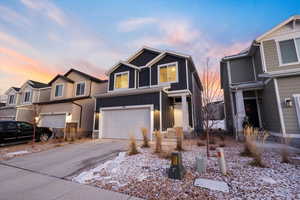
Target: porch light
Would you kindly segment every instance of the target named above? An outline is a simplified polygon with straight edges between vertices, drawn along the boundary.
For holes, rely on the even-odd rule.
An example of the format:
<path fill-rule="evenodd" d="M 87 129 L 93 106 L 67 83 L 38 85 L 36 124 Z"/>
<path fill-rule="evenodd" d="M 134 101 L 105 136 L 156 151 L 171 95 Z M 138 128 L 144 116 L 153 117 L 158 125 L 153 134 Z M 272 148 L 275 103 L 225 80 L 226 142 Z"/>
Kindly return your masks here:
<path fill-rule="evenodd" d="M 38 116 L 34 118 L 36 124 L 39 120 L 39 117 Z"/>

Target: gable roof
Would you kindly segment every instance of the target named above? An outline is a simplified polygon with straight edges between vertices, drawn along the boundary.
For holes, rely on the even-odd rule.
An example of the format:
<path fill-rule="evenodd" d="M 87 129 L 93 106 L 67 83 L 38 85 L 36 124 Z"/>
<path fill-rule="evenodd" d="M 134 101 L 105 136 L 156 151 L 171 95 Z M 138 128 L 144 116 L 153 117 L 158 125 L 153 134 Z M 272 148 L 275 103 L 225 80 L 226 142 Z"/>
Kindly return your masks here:
<path fill-rule="evenodd" d="M 18 92 L 20 89 L 21 88 L 14 87 L 10 87 L 13 89 Z"/>
<path fill-rule="evenodd" d="M 164 51 L 156 57 L 147 63 L 146 66 L 150 67 L 151 66 L 167 55 L 172 55 L 184 58 L 191 58 L 191 56 L 189 55 L 184 54 L 171 51 L 166 51 L 168 50 Z"/>
<path fill-rule="evenodd" d="M 74 81 L 62 75 L 59 74 L 55 76 L 48 84 L 48 85 L 52 85 L 52 83 L 58 79 L 59 78 L 60 78 L 68 82 L 73 83 L 74 83 Z"/>
<path fill-rule="evenodd" d="M 48 84 L 44 83 L 31 80 L 27 81 L 27 82 L 31 87 L 39 89 L 40 88 L 44 88 L 50 86 Z"/>
<path fill-rule="evenodd" d="M 135 69 L 140 70 L 140 68 L 136 66 L 125 61 L 120 61 L 114 65 L 111 69 L 106 72 L 106 75 L 108 75 L 115 70 L 121 65 L 124 65 Z"/>
<path fill-rule="evenodd" d="M 15 92 L 19 92 L 21 88 L 14 87 L 10 87 L 9 90 L 8 88 L 4 94 L 6 95 L 12 90 L 17 91 Z"/>
<path fill-rule="evenodd" d="M 144 46 L 141 48 L 133 54 L 133 55 L 129 57 L 126 61 L 129 63 L 135 59 L 137 57 L 145 51 L 143 50 L 146 50 L 158 53 L 159 54 L 163 52 L 164 51 L 162 51 L 158 49 L 153 48 L 146 46 Z"/>
<path fill-rule="evenodd" d="M 73 68 L 71 68 L 71 69 L 63 75 L 67 78 L 68 75 L 73 72 L 77 73 L 91 80 L 92 81 L 99 83 L 107 82 L 107 80 L 102 80 L 97 78 L 85 73 L 80 71 Z"/>
<path fill-rule="evenodd" d="M 270 34 L 282 27 L 287 24 L 291 22 L 291 21 L 300 20 L 300 15 L 296 15 L 292 16 L 286 20 L 277 25 L 268 31 L 256 38 L 256 41 L 259 42 L 265 37 Z"/>

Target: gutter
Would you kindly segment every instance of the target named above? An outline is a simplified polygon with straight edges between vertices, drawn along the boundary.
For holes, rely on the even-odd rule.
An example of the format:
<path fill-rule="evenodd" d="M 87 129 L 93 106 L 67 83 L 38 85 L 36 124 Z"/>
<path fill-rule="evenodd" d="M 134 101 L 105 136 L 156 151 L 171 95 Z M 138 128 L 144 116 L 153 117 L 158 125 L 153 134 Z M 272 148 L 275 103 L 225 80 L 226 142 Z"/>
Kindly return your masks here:
<path fill-rule="evenodd" d="M 82 105 L 79 104 L 72 101 L 72 104 L 77 105 L 80 109 L 80 113 L 79 124 L 79 128 L 81 128 L 82 116 Z"/>

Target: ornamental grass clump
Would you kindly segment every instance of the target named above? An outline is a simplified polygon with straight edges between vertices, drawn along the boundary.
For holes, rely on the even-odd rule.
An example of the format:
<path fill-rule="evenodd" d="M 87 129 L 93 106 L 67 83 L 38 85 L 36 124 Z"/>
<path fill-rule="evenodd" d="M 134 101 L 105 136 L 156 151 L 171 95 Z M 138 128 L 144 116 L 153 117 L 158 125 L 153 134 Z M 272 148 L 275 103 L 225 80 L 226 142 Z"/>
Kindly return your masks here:
<path fill-rule="evenodd" d="M 241 153 L 241 155 L 253 157 L 253 159 L 250 163 L 250 165 L 260 167 L 266 167 L 262 160 L 263 147 L 265 141 L 269 135 L 269 133 L 265 131 L 260 131 L 256 128 L 254 128 L 250 126 L 246 126 L 244 130 L 245 142 L 245 147 L 244 152 Z M 262 146 L 258 148 L 258 144 L 261 144 Z"/>
<path fill-rule="evenodd" d="M 162 151 L 162 135 L 160 131 L 155 131 L 156 142 L 155 143 L 155 149 L 154 153 L 161 153 Z"/>
<path fill-rule="evenodd" d="M 141 130 L 143 138 L 143 141 L 142 148 L 149 148 L 150 147 L 149 143 L 148 132 L 147 128 L 142 128 Z"/>
<path fill-rule="evenodd" d="M 183 151 L 184 150 L 183 147 L 183 139 L 184 137 L 182 128 L 175 128 L 176 136 L 176 146 L 175 150 L 179 151 Z"/>
<path fill-rule="evenodd" d="M 131 135 L 130 138 L 129 142 L 129 146 L 128 155 L 135 155 L 139 153 L 137 149 L 137 145 L 135 136 L 133 135 Z"/>

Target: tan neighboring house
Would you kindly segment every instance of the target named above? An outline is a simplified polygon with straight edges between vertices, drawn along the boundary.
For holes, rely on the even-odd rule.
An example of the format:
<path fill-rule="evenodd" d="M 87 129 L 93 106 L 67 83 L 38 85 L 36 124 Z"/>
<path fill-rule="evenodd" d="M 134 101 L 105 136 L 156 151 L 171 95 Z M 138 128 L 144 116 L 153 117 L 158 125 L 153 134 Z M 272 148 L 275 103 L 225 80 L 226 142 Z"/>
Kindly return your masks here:
<path fill-rule="evenodd" d="M 47 89 L 51 97 L 47 100 L 38 102 L 36 104 L 39 108 L 39 118 L 40 116 L 39 126 L 61 129 L 61 128 L 65 128 L 68 123 L 75 124 L 82 134 L 86 135 L 92 133 L 93 129 L 94 112 L 95 106 L 95 102 L 92 98 L 95 94 L 104 93 L 107 89 L 107 81 L 99 79 L 74 69 L 70 69 L 68 72 L 63 75 L 58 75 L 49 82 L 49 86 Z"/>
<path fill-rule="evenodd" d="M 5 96 L 6 94 L 7 98 L 5 106 L 0 108 L 0 120 L 16 120 L 21 121 L 32 122 L 34 117 L 32 107 L 33 104 L 45 99 L 49 99 L 50 95 L 47 91 L 48 84 L 43 83 L 31 80 L 27 80 L 20 88 L 12 87 L 6 91 Z"/>

